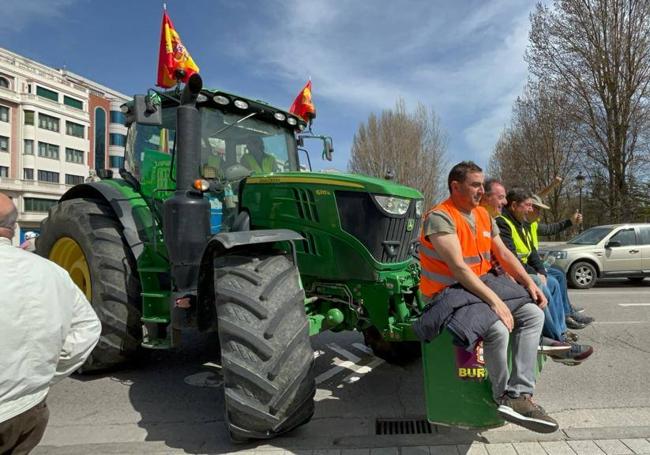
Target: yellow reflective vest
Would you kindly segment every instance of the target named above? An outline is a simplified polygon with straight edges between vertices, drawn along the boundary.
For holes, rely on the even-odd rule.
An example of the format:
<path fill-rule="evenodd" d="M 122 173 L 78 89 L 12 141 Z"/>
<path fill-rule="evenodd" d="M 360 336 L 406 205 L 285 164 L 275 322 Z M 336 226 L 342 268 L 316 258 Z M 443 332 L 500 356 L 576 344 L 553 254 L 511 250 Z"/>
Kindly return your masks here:
<path fill-rule="evenodd" d="M 525 238 L 522 238 L 514 223 L 509 219 L 501 215 L 499 218 L 503 219 L 507 223 L 510 228 L 512 236 L 513 242 L 517 251 L 517 255 L 523 264 L 526 264 L 530 255 L 532 251 L 531 245 L 534 245 L 533 241 L 529 232 L 525 228 L 523 229 Z"/>

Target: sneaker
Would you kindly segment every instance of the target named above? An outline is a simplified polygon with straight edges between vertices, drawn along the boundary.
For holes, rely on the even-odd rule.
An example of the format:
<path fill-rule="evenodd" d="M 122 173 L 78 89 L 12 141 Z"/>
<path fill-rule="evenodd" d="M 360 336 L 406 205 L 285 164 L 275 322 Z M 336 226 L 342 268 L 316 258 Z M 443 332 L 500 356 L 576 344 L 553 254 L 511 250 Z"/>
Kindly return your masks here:
<path fill-rule="evenodd" d="M 565 320 L 566 322 L 566 326 L 571 329 L 575 330 L 579 330 L 584 328 L 588 325 L 587 324 L 579 322 L 572 316 L 566 316 Z"/>
<path fill-rule="evenodd" d="M 524 394 L 515 398 L 511 397 L 505 393 L 498 403 L 499 405 L 497 410 L 501 417 L 507 421 L 521 426 L 535 432 L 546 433 L 551 433 L 559 429 L 559 425 L 555 420 L 548 416 L 542 407 L 534 403 L 530 395 Z"/>
<path fill-rule="evenodd" d="M 578 336 L 575 332 L 572 332 L 567 330 L 564 335 L 564 342 L 574 343 L 577 342 L 579 337 Z"/>
<path fill-rule="evenodd" d="M 587 325 L 591 324 L 595 319 L 592 317 L 585 315 L 578 314 L 574 314 L 569 317 L 572 317 L 576 322 Z"/>
<path fill-rule="evenodd" d="M 565 352 L 559 353 L 551 353 L 547 354 L 552 360 L 563 364 L 572 366 L 577 365 L 581 363 L 589 357 L 593 352 L 593 348 L 588 345 L 581 345 L 573 342 L 571 350 Z"/>
<path fill-rule="evenodd" d="M 539 353 L 561 353 L 566 352 L 571 350 L 572 346 L 570 343 L 563 342 L 559 341 L 546 337 L 542 337 L 540 344 L 537 349 Z"/>

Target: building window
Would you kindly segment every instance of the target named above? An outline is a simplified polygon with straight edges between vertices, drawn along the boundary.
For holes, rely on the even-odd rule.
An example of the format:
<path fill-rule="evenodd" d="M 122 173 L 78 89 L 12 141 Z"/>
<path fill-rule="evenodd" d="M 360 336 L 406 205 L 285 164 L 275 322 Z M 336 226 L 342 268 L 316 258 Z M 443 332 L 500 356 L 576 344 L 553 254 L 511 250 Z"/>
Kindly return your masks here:
<path fill-rule="evenodd" d="M 51 100 L 55 102 L 58 102 L 58 93 L 40 86 L 37 86 L 36 91 L 37 96 Z"/>
<path fill-rule="evenodd" d="M 58 160 L 59 158 L 59 145 L 50 144 L 42 142 L 38 142 L 38 155 L 41 157 L 53 159 Z"/>
<path fill-rule="evenodd" d="M 82 101 L 73 98 L 66 95 L 64 95 L 64 104 L 71 107 L 81 110 L 83 110 L 83 105 Z"/>
<path fill-rule="evenodd" d="M 95 145 L 94 143 L 95 161 L 95 169 L 100 170 L 105 169 L 106 162 L 105 161 L 105 153 L 106 145 L 105 141 L 106 127 L 106 111 L 98 106 L 95 110 L 95 133 L 94 137 Z"/>
<path fill-rule="evenodd" d="M 66 161 L 69 162 L 84 164 L 84 151 L 68 148 L 65 149 L 66 153 Z"/>
<path fill-rule="evenodd" d="M 125 124 L 125 114 L 120 111 L 110 111 L 110 122 L 113 123 L 121 124 Z"/>
<path fill-rule="evenodd" d="M 5 166 L 0 166 L 0 177 L 4 177 L 5 178 L 9 177 L 9 167 Z"/>
<path fill-rule="evenodd" d="M 84 138 L 85 128 L 83 125 L 68 121 L 66 121 L 66 134 L 69 135 L 81 138 Z"/>
<path fill-rule="evenodd" d="M 57 203 L 57 200 L 50 199 L 32 198 L 24 198 L 25 211 L 32 212 L 48 212 L 48 209 Z"/>
<path fill-rule="evenodd" d="M 111 169 L 112 168 L 117 168 L 119 169 L 124 167 L 124 158 L 120 156 L 109 156 L 109 161 Z"/>
<path fill-rule="evenodd" d="M 38 180 L 44 182 L 55 183 L 59 183 L 59 173 L 50 171 L 39 170 L 38 173 Z"/>
<path fill-rule="evenodd" d="M 24 175 L 23 179 L 26 180 L 33 180 L 34 178 L 34 170 L 30 168 L 24 168 Z"/>
<path fill-rule="evenodd" d="M 9 152 L 9 138 L 4 136 L 0 136 L 0 152 Z"/>
<path fill-rule="evenodd" d="M 24 112 L 24 124 L 27 125 L 34 125 L 34 111 L 26 110 Z"/>
<path fill-rule="evenodd" d="M 5 122 L 9 122 L 9 108 L 5 106 L 0 106 L 0 121 Z"/>
<path fill-rule="evenodd" d="M 125 146 L 126 140 L 125 136 L 121 134 L 114 133 L 110 133 L 109 136 L 109 145 L 118 146 Z"/>
<path fill-rule="evenodd" d="M 39 113 L 38 117 L 39 127 L 50 131 L 59 132 L 59 119 L 45 114 Z"/>
<path fill-rule="evenodd" d="M 10 84 L 8 79 L 4 77 L 0 77 L 0 87 L 5 88 L 10 88 Z"/>
<path fill-rule="evenodd" d="M 84 183 L 84 178 L 85 177 L 76 175 L 66 174 L 65 177 L 65 183 L 68 185 L 76 185 Z"/>
<path fill-rule="evenodd" d="M 24 142 L 24 152 L 22 152 L 26 155 L 33 155 L 34 153 L 34 142 L 33 140 L 25 139 Z"/>

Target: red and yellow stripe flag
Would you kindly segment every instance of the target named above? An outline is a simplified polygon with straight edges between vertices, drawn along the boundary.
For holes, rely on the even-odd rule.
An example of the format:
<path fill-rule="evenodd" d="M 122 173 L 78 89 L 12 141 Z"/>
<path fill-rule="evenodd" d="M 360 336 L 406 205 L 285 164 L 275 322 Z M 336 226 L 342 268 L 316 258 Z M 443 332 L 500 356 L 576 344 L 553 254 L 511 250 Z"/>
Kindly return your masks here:
<path fill-rule="evenodd" d="M 156 85 L 160 87 L 167 88 L 173 87 L 179 78 L 183 82 L 187 82 L 191 75 L 199 72 L 199 69 L 183 44 L 166 10 L 163 13 L 160 44 L 157 81 Z"/>
<path fill-rule="evenodd" d="M 316 112 L 311 95 L 312 84 L 310 79 L 295 99 L 289 110 L 289 112 L 298 116 L 308 122 L 316 117 Z"/>

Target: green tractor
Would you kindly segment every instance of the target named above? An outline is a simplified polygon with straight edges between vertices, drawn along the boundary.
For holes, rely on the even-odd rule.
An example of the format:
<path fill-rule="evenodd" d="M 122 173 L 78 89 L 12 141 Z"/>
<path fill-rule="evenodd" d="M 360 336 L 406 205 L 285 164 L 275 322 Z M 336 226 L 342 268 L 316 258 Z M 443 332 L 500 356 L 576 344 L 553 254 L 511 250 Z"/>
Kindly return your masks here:
<path fill-rule="evenodd" d="M 409 322 L 424 308 L 418 292 L 419 266 L 414 256 L 424 202 L 420 192 L 387 180 L 340 173 L 312 172 L 308 153 L 302 148 L 304 139 L 318 137 L 324 144 L 323 156 L 331 160 L 331 138 L 305 134 L 305 121 L 263 102 L 204 88 L 200 77 L 194 74 L 181 91 L 149 92 L 124 105 L 128 132 L 124 166 L 118 179 L 104 171 L 101 181 L 76 185 L 64 195 L 42 223 L 37 252 L 64 267 L 89 299 L 103 324 L 101 340 L 81 370 L 90 371 L 115 367 L 132 359 L 142 348 L 165 349 L 180 345 L 182 330 L 218 331 L 225 388 L 226 421 L 231 435 L 236 440 L 270 438 L 308 422 L 314 411 L 314 356 L 309 337 L 324 331 L 360 330 L 375 354 L 393 362 L 405 362 L 421 353 Z M 301 150 L 307 163 L 300 165 Z"/>

